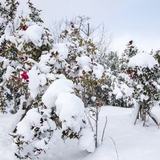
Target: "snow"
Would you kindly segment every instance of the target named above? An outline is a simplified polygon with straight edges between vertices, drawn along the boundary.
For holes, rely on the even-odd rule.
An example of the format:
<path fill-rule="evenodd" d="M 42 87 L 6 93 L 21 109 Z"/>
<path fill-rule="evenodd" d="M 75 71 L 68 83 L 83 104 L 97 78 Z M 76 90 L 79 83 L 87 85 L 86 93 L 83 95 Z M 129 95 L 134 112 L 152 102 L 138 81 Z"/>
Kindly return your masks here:
<path fill-rule="evenodd" d="M 82 136 L 80 138 L 79 145 L 82 150 L 87 150 L 89 152 L 93 152 L 95 150 L 94 133 L 90 130 L 92 129 L 86 128 L 82 129 L 82 130 L 80 134 Z"/>
<path fill-rule="evenodd" d="M 5 33 L 6 36 L 10 36 L 12 34 L 13 30 L 13 26 L 11 22 L 10 21 L 6 27 L 5 32 Z"/>
<path fill-rule="evenodd" d="M 7 66 L 6 75 L 5 75 L 7 80 L 9 80 L 10 77 L 15 70 L 13 67 L 9 66 Z"/>
<path fill-rule="evenodd" d="M 136 55 L 131 58 L 130 59 L 128 65 L 128 66 L 133 67 L 138 66 L 144 68 L 142 67 L 147 67 L 151 69 L 151 68 L 155 67 L 153 66 L 159 63 L 154 59 L 154 57 L 153 56 L 147 53 L 140 53 Z"/>
<path fill-rule="evenodd" d="M 38 86 L 39 88 L 40 82 L 40 78 L 38 74 L 39 72 L 36 67 L 37 66 L 33 66 L 31 70 L 30 70 L 28 74 L 29 78 L 29 85 L 28 86 L 30 90 L 31 95 L 34 99 L 36 97 L 39 91 Z"/>
<path fill-rule="evenodd" d="M 41 71 L 41 72 L 45 73 L 49 73 L 49 72 L 51 68 L 51 67 L 46 65 L 46 63 L 47 63 L 50 56 L 49 54 L 45 55 L 42 55 L 39 63 L 38 62 L 38 66 Z"/>
<path fill-rule="evenodd" d="M 45 74 L 41 74 L 39 75 L 40 85 L 43 86 L 47 83 L 46 76 Z"/>
<path fill-rule="evenodd" d="M 76 59 L 77 63 L 81 69 L 79 72 L 79 76 L 82 76 L 83 75 L 83 71 L 88 72 L 93 70 L 93 74 L 95 75 L 97 79 L 100 79 L 102 76 L 104 71 L 104 67 L 101 65 L 94 62 L 93 61 L 90 57 L 86 56 L 80 56 L 82 57 L 77 57 Z"/>
<path fill-rule="evenodd" d="M 56 80 L 51 84 L 42 97 L 42 100 L 45 105 L 50 108 L 55 107 L 55 102 L 57 99 L 59 94 L 63 92 L 67 92 L 69 93 L 73 92 L 72 86 L 73 88 L 73 82 L 71 80 L 63 79 L 58 79 Z"/>
<path fill-rule="evenodd" d="M 23 121 L 19 122 L 17 126 L 17 128 L 18 134 L 22 134 L 24 137 L 24 139 L 29 140 L 31 141 L 34 133 L 33 130 L 30 129 L 32 126 L 33 125 L 40 127 L 40 120 L 41 116 L 37 111 L 37 109 L 31 109 L 33 110 L 29 110 L 27 113 L 27 116 L 24 117 Z"/>
<path fill-rule="evenodd" d="M 93 153 L 89 153 L 85 151 L 81 151 L 82 145 L 81 149 L 76 139 L 70 140 L 63 141 L 60 136 L 60 132 L 55 132 L 53 137 L 49 145 L 49 149 L 46 154 L 41 154 L 40 160 L 46 159 L 47 160 L 106 160 L 104 159 L 111 160 L 159 160 L 160 156 L 159 147 L 160 149 L 160 139 L 159 137 L 160 131 L 152 120 L 150 120 L 150 127 L 143 127 L 143 122 L 139 121 L 134 125 L 131 118 L 131 114 L 134 109 L 128 108 L 123 108 L 108 106 L 104 106 L 100 112 L 99 131 L 99 136 L 100 138 L 103 130 L 106 115 L 108 120 L 105 134 L 104 141 Z M 13 123 L 15 116 L 11 115 L 0 115 L 0 154 L 1 160 L 18 160 L 14 156 L 13 152 L 15 147 L 12 144 L 11 139 L 8 134 L 8 133 L 12 132 Z M 154 107 L 153 112 L 157 117 L 160 121 L 160 107 Z M 92 139 L 83 136 L 84 140 L 80 142 L 85 146 Z M 39 115 L 36 116 L 29 113 L 31 119 L 38 123 Z M 24 125 L 21 129 L 24 133 L 25 130 Z M 87 129 L 83 131 L 87 133 Z M 43 143 L 43 141 L 37 143 Z M 36 110 L 32 111 L 35 112 Z"/>
<path fill-rule="evenodd" d="M 125 83 L 123 83 L 119 86 L 115 85 L 113 92 L 113 94 L 117 95 L 116 96 L 116 99 L 118 99 L 122 98 L 124 94 L 128 97 L 130 97 L 131 96 L 133 92 L 133 88 L 129 88 Z"/>
<path fill-rule="evenodd" d="M 72 129 L 73 131 L 78 133 L 80 130 L 82 124 L 82 120 L 84 117 L 84 105 L 81 99 L 75 95 L 70 93 L 66 93 L 62 92 L 64 93 L 59 94 L 57 100 L 55 102 L 56 108 L 56 112 L 62 122 L 62 129 L 65 130 L 68 128 Z"/>
<path fill-rule="evenodd" d="M 68 51 L 67 44 L 65 43 L 57 43 L 59 44 L 54 44 L 53 47 L 53 51 L 56 51 L 54 52 L 58 51 L 60 60 L 66 59 L 68 55 L 69 52 Z"/>
<path fill-rule="evenodd" d="M 97 64 L 93 66 L 93 72 L 96 76 L 96 78 L 100 79 L 101 78 L 104 71 L 104 67 L 102 65 L 98 64 Z"/>
<path fill-rule="evenodd" d="M 43 33 L 44 35 L 44 30 L 41 26 L 35 25 L 31 25 L 33 26 L 29 26 L 26 31 L 26 34 L 28 37 L 33 43 L 33 44 L 37 46 L 41 46 L 42 44 L 42 40 L 41 40 Z"/>
<path fill-rule="evenodd" d="M 81 67 L 88 66 L 91 61 L 89 57 L 87 56 L 83 56 L 81 57 L 77 57 L 76 60 L 78 61 L 78 65 Z"/>

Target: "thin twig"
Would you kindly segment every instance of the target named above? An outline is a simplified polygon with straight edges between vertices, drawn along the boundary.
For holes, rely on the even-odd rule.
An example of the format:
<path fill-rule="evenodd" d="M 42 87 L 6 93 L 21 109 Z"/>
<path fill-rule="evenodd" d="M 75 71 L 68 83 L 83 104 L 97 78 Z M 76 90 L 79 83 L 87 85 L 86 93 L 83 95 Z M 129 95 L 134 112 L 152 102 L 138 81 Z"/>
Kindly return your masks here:
<path fill-rule="evenodd" d="M 94 130 L 92 124 L 88 115 L 86 114 L 87 119 L 92 130 L 94 133 Z"/>
<path fill-rule="evenodd" d="M 102 135 L 101 142 L 102 143 L 104 139 L 105 129 L 106 131 L 107 122 L 108 120 L 106 115 L 106 120 L 104 126 Z"/>
<path fill-rule="evenodd" d="M 118 153 L 117 149 L 116 144 L 112 137 L 109 136 L 110 139 L 112 140 L 114 144 L 117 157 L 117 160 L 119 159 Z"/>

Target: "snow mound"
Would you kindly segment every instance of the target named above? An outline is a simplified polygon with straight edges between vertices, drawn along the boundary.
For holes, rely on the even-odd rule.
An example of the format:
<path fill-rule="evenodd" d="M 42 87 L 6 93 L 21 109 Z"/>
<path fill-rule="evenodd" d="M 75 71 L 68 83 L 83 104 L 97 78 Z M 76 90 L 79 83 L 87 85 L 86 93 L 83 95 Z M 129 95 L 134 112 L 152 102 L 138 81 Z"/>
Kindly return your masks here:
<path fill-rule="evenodd" d="M 45 105 L 50 108 L 55 107 L 55 102 L 57 99 L 59 94 L 63 92 L 67 92 L 69 93 L 73 92 L 72 86 L 73 88 L 73 82 L 69 80 L 65 79 L 58 79 L 56 80 L 51 84 L 42 97 L 42 100 Z"/>
<path fill-rule="evenodd" d="M 81 133 L 81 136 L 79 140 L 79 145 L 82 150 L 87 150 L 89 152 L 93 152 L 95 150 L 95 146 L 94 133 L 90 130 L 92 129 L 87 128 L 83 128 L 85 129 L 82 129 L 80 135 Z"/>
<path fill-rule="evenodd" d="M 26 31 L 26 34 L 31 41 L 32 41 L 34 45 L 39 46 L 43 45 L 42 44 L 42 38 L 41 40 L 43 33 L 44 35 L 44 30 L 41 26 L 35 25 L 31 25 L 33 26 L 29 26 Z"/>
<path fill-rule="evenodd" d="M 68 129 L 68 127 L 72 129 L 75 132 L 79 132 L 82 122 L 83 117 L 84 119 L 84 105 L 81 99 L 75 95 L 70 93 L 61 93 L 58 97 L 55 103 L 56 105 L 56 110 L 57 114 L 62 122 L 62 129 L 64 130 Z"/>
<path fill-rule="evenodd" d="M 39 72 L 36 67 L 35 65 L 34 67 L 31 67 L 33 68 L 29 71 L 28 76 L 29 74 L 29 83 L 28 88 L 29 86 L 30 92 L 32 97 L 35 98 L 39 92 L 39 89 L 38 88 L 40 84 L 40 78 L 38 74 L 39 74 Z"/>
<path fill-rule="evenodd" d="M 101 65 L 94 62 L 93 62 L 91 58 L 87 56 L 83 56 L 81 57 L 77 57 L 76 60 L 78 65 L 80 66 L 81 70 L 79 72 L 79 76 L 82 76 L 83 75 L 83 71 L 88 72 L 93 70 L 93 74 L 95 75 L 97 79 L 100 79 L 102 76 L 104 71 L 104 67 Z"/>
<path fill-rule="evenodd" d="M 133 67 L 137 66 L 142 67 L 146 67 L 150 68 L 150 69 L 154 67 L 154 65 L 158 64 L 158 63 L 154 58 L 153 56 L 147 53 L 142 53 L 138 54 L 134 56 L 131 58 L 130 59 L 128 65 L 128 66 Z"/>
<path fill-rule="evenodd" d="M 54 44 L 53 47 L 53 51 L 58 51 L 60 60 L 66 59 L 68 55 L 69 52 L 68 51 L 67 44 L 65 43 L 61 43 L 57 44 Z"/>

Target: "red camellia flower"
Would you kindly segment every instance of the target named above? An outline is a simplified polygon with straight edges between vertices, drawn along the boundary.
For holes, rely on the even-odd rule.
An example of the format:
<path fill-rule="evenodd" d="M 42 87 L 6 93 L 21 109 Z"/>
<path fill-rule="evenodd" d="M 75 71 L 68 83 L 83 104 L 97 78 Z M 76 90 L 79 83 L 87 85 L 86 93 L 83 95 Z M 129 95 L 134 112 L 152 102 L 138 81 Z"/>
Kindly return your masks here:
<path fill-rule="evenodd" d="M 23 29 L 24 31 L 28 28 L 24 25 L 22 25 L 21 29 L 22 27 L 22 31 Z"/>
<path fill-rule="evenodd" d="M 47 107 L 48 106 L 44 105 L 44 109 L 47 109 Z"/>
<path fill-rule="evenodd" d="M 74 28 L 74 23 L 72 22 L 70 22 L 71 28 Z"/>
<path fill-rule="evenodd" d="M 98 106 L 100 106 L 100 102 L 97 101 L 96 104 Z"/>
<path fill-rule="evenodd" d="M 131 41 L 130 39 L 129 44 L 132 45 L 133 43 L 132 39 Z"/>
<path fill-rule="evenodd" d="M 24 71 L 21 75 L 22 79 L 26 80 L 26 82 L 28 82 L 29 76 L 28 76 L 26 71 Z"/>

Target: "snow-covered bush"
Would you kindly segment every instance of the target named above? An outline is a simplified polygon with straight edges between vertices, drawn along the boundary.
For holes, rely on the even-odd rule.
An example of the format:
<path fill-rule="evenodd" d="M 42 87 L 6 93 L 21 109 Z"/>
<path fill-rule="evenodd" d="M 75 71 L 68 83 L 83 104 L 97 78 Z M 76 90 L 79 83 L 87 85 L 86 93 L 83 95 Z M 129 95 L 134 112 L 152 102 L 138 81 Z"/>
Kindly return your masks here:
<path fill-rule="evenodd" d="M 119 73 L 116 78 L 115 88 L 113 92 L 113 96 L 116 100 L 115 99 L 116 105 L 123 107 L 132 107 L 134 103 L 134 101 L 131 95 L 132 95 L 133 90 L 131 85 L 130 87 L 128 84 L 129 80 L 130 81 L 129 77 L 126 72 L 126 68 L 128 67 L 129 59 L 133 56 L 137 54 L 138 50 L 135 46 L 134 42 L 132 41 L 133 40 L 129 41 L 127 45 L 125 50 L 123 52 L 119 59 Z"/>
<path fill-rule="evenodd" d="M 105 89 L 110 87 L 111 88 L 110 84 L 106 82 L 110 80 L 112 84 L 115 77 L 110 74 L 105 68 L 96 61 L 98 57 L 99 51 L 98 49 L 89 37 L 82 36 L 81 30 L 78 30 L 80 29 L 75 26 L 77 25 L 72 24 L 71 29 L 64 32 L 62 33 L 64 33 L 62 37 L 64 38 L 66 37 L 71 40 L 71 44 L 68 44 L 69 53 L 66 59 L 67 64 L 66 68 L 64 72 L 67 78 L 71 79 L 76 85 L 75 87 L 76 95 L 80 97 L 82 100 L 84 104 L 87 111 L 86 114 L 87 118 L 92 117 L 93 120 L 94 118 L 95 124 L 95 129 L 93 127 L 92 130 L 95 130 L 96 147 L 97 147 L 98 122 L 98 116 L 101 106 L 106 103 L 107 99 L 109 99 L 110 95 L 107 91 L 105 94 Z"/>
<path fill-rule="evenodd" d="M 2 112 L 9 109 L 12 113 L 16 113 L 22 103 L 21 97 L 25 97 L 25 102 L 29 98 L 28 91 L 30 89 L 30 85 L 28 86 L 30 79 L 29 72 L 34 64 L 35 65 L 40 60 L 40 56 L 49 52 L 52 46 L 52 40 L 50 34 L 48 30 L 40 26 L 41 21 L 37 17 L 37 20 L 32 21 L 32 15 L 35 15 L 33 10 L 31 7 L 31 14 L 27 18 L 23 18 L 23 15 L 19 17 L 19 22 L 16 27 L 13 23 L 8 22 L 5 29 L 3 34 L 0 39 L 0 62 L 1 70 L 0 68 L 1 78 L 0 82 L 1 94 L 1 102 L 0 104 Z M 6 15 L 14 12 L 14 16 L 10 17 L 14 23 L 16 11 L 17 8 L 12 6 L 14 2 L 7 1 L 4 3 L 10 3 L 6 5 L 11 7 L 9 8 L 14 10 L 5 12 L 5 17 L 9 17 Z M 37 69 L 37 72 L 41 72 L 39 69 Z M 39 82 L 38 85 L 44 85 Z M 3 9 L 1 13 L 3 16 Z M 38 78 L 37 81 L 38 83 Z M 23 99 L 24 102 L 24 98 Z"/>
<path fill-rule="evenodd" d="M 15 29 L 14 26 L 14 21 L 16 16 L 17 8 L 19 4 L 19 2 L 15 0 L 8 0 L 3 3 L 3 5 L 0 1 L 0 16 L 1 14 L 0 23 L 0 38 L 5 32 L 5 30 L 10 30 L 10 29 L 14 30 Z M 12 24 L 13 26 L 13 27 L 10 25 L 7 24 Z M 13 28 L 10 28 L 11 27 Z"/>
<path fill-rule="evenodd" d="M 134 89 L 133 96 L 133 98 L 137 101 L 140 106 L 139 111 L 141 115 L 142 120 L 144 121 L 144 126 L 147 119 L 147 115 L 148 113 L 150 117 L 153 118 L 157 125 L 159 125 L 155 118 L 152 116 L 151 111 L 151 110 L 154 105 L 156 101 L 159 101 L 160 93 L 160 87 L 158 83 L 159 76 L 157 76 L 157 73 L 159 73 L 159 67 L 158 63 L 154 58 L 152 55 L 145 53 L 140 53 L 130 58 L 128 65 L 128 68 L 126 68 L 126 72 L 129 76 L 131 80 L 129 83 Z"/>
<path fill-rule="evenodd" d="M 13 140 L 17 147 L 15 154 L 18 158 L 24 159 L 36 157 L 43 152 L 46 152 L 48 148 L 48 144 L 52 137 L 54 139 L 54 132 L 58 129 L 62 128 L 62 137 L 65 141 L 66 138 L 77 138 L 79 141 L 79 146 L 83 149 L 90 151 L 88 152 L 93 152 L 95 147 L 94 133 L 88 127 L 85 122 L 84 105 L 81 99 L 74 94 L 74 86 L 72 81 L 64 78 L 58 79 L 53 82 L 46 91 L 42 97 L 42 100 L 45 106 L 39 106 L 38 108 L 34 108 L 29 110 L 26 115 L 17 125 L 15 133 L 11 134 Z M 89 133 L 88 142 L 86 146 L 84 140 L 87 135 L 85 135 Z"/>
<path fill-rule="evenodd" d="M 137 113 L 135 123 L 138 118 L 139 118 L 139 114 L 142 119 L 144 126 L 147 119 L 147 115 L 148 115 L 155 121 L 157 125 L 159 125 L 157 120 L 155 116 L 151 113 L 151 110 L 154 105 L 156 101 L 159 101 L 160 90 L 159 89 L 159 81 L 158 83 L 159 77 L 159 67 L 158 62 L 153 57 L 157 57 L 158 60 L 158 55 L 157 53 L 152 55 L 151 54 L 143 53 L 139 53 L 137 49 L 134 45 L 133 41 L 130 41 L 127 46 L 127 48 L 124 52 L 124 53 L 120 59 L 120 68 L 122 73 L 120 75 L 121 81 L 125 83 L 130 89 L 130 94 L 128 98 L 129 98 L 131 102 L 137 101 L 138 105 L 138 110 L 136 107 Z M 123 94 L 123 98 L 125 97 Z"/>
<path fill-rule="evenodd" d="M 52 118 L 47 116 L 52 114 L 48 110 L 42 109 L 41 110 L 36 108 L 29 110 L 23 120 L 18 123 L 16 129 L 16 133 L 9 134 L 13 137 L 13 141 L 16 145 L 15 156 L 20 159 L 31 159 L 34 157 L 36 157 L 43 152 L 46 152 L 48 148 L 47 145 L 52 137 L 53 133 L 56 128 L 56 124 L 50 119 Z"/>
<path fill-rule="evenodd" d="M 15 155 L 21 159 L 33 159 L 43 152 L 47 151 L 49 141 L 53 138 L 54 132 L 59 128 L 62 132 L 62 138 L 77 138 L 81 148 L 91 152 L 98 146 L 98 126 L 99 114 L 101 107 L 104 103 L 104 97 L 110 100 L 111 93 L 104 93 L 109 87 L 113 89 L 115 78 L 106 69 L 106 68 L 97 62 L 99 50 L 88 35 L 84 35 L 77 25 L 72 22 L 70 24 L 70 29 L 62 31 L 61 38 L 66 39 L 67 43 L 53 44 L 52 38 L 48 29 L 42 27 L 42 21 L 39 15 L 40 11 L 35 8 L 29 0 L 28 4 L 31 12 L 27 17 L 21 16 L 19 17 L 17 27 L 13 26 L 12 24 L 8 23 L 0 40 L 0 44 L 1 48 L 0 53 L 0 63 L 1 69 L 0 90 L 2 111 L 7 110 L 12 110 L 12 113 L 20 112 L 22 116 L 19 118 L 19 122 L 11 135 L 15 144 Z M 94 120 L 94 125 L 91 124 L 90 118 Z"/>

